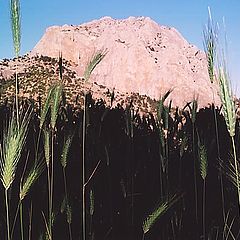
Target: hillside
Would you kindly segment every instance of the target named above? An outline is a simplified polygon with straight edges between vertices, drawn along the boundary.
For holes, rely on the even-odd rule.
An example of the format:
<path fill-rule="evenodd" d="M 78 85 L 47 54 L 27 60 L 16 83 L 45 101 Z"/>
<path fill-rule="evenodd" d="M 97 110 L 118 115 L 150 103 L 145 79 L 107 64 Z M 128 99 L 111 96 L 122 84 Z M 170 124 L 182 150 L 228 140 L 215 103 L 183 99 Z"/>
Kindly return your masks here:
<path fill-rule="evenodd" d="M 53 82 L 58 80 L 58 68 L 57 59 L 61 50 L 64 60 L 64 81 L 67 99 L 75 103 L 78 96 L 82 96 L 85 90 L 91 90 L 95 98 L 102 98 L 108 103 L 114 89 L 115 96 L 115 104 L 124 104 L 133 98 L 145 110 L 151 110 L 148 102 L 154 102 L 166 93 L 169 89 L 173 90 L 169 98 L 174 106 L 184 107 L 186 103 L 198 97 L 199 107 L 207 106 L 212 103 L 212 90 L 208 75 L 206 59 L 204 53 L 186 41 L 176 29 L 160 25 L 147 17 L 131 17 L 127 19 L 117 20 L 107 17 L 77 26 L 55 26 L 48 28 L 41 39 L 30 53 L 18 59 L 8 60 L 6 59 L 0 62 L 0 76 L 2 97 L 11 94 L 13 89 L 14 73 L 16 66 L 19 73 L 20 83 L 20 96 L 36 98 L 40 95 L 45 95 L 49 85 Z M 93 72 L 89 83 L 84 83 L 83 73 L 92 56 L 99 51 L 106 51 L 106 56 Z M 216 87 L 213 88 L 217 104 L 219 102 Z"/>

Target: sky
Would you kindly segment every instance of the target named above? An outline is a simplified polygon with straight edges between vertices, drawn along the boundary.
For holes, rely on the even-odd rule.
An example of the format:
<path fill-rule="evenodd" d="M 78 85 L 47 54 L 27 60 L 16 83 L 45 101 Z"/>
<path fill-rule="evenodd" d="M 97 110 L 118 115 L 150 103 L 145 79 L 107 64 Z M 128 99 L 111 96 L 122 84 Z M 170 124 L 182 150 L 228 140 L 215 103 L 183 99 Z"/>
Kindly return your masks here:
<path fill-rule="evenodd" d="M 220 23 L 224 17 L 225 21 L 228 47 L 228 67 L 232 82 L 233 90 L 240 97 L 240 46 L 239 42 L 240 38 L 240 0 L 164 0 L 91 0 L 86 1 L 80 0 L 20 0 L 21 6 L 21 29 L 22 35 L 21 54 L 24 54 L 32 49 L 40 39 L 47 27 L 54 25 L 72 24 L 76 25 L 106 16 L 118 19 L 126 18 L 130 16 L 147 16 L 151 18 L 161 25 L 171 26 L 177 29 L 184 37 L 187 41 L 203 50 L 203 36 L 202 32 L 208 18 L 208 6 L 210 6 L 214 20 Z M 0 59 L 13 57 L 13 51 L 10 19 L 9 6 L 10 0 L 0 0 Z"/>

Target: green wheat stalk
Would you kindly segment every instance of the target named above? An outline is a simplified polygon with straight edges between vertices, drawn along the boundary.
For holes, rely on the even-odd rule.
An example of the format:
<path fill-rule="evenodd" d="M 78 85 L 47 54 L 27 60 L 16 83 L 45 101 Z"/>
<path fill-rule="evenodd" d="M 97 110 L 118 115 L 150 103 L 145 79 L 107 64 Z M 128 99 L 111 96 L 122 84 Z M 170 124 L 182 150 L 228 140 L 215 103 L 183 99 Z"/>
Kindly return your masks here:
<path fill-rule="evenodd" d="M 172 92 L 173 90 L 171 89 L 169 90 L 163 95 L 158 102 L 158 106 L 157 113 L 158 119 L 160 122 L 163 117 L 164 107 L 164 103 L 165 101 L 169 96 Z"/>
<path fill-rule="evenodd" d="M 169 96 L 172 93 L 173 89 L 170 89 L 160 98 L 158 102 L 157 113 L 157 125 L 159 136 L 161 150 L 160 157 L 159 175 L 160 179 L 160 191 L 163 192 L 164 185 L 163 181 L 162 174 L 166 174 L 166 191 L 168 191 L 168 182 L 169 184 L 168 177 L 168 151 L 169 153 L 168 144 L 168 135 L 169 119 L 169 115 L 171 106 L 171 102 L 170 100 L 169 107 L 165 106 L 164 104 L 166 100 Z"/>
<path fill-rule="evenodd" d="M 19 197 L 20 213 L 21 232 L 21 236 L 22 240 L 24 240 L 23 220 L 23 205 L 22 203 L 24 199 L 27 195 L 34 184 L 40 176 L 42 173 L 44 168 L 43 167 L 43 163 L 41 162 L 36 165 L 33 166 L 27 175 L 23 180 L 23 181 L 20 185 Z"/>
<path fill-rule="evenodd" d="M 49 224 L 51 224 L 51 218 L 52 214 L 51 203 L 52 198 L 51 193 L 51 171 L 50 167 L 51 157 L 51 145 L 52 143 L 50 139 L 51 139 L 51 131 L 48 129 L 43 129 L 43 140 L 44 150 L 45 160 L 47 168 L 47 173 L 48 191 L 48 195 L 49 213 Z M 51 226 L 48 227 L 51 228 Z"/>
<path fill-rule="evenodd" d="M 66 213 L 68 225 L 69 233 L 70 240 L 72 239 L 72 229 L 71 231 L 72 215 L 71 207 L 69 204 L 67 186 L 66 169 L 67 165 L 69 152 L 71 145 L 73 137 L 73 134 L 69 134 L 65 140 L 64 141 L 61 157 L 60 161 L 62 166 L 64 183 L 65 198 L 66 204 Z"/>
<path fill-rule="evenodd" d="M 60 106 L 62 99 L 63 87 L 61 82 L 55 84 L 51 86 L 48 92 L 47 98 L 43 107 L 40 120 L 40 129 L 41 131 L 45 122 L 46 122 L 47 116 L 50 110 L 50 120 L 51 132 L 48 130 L 43 129 L 44 137 L 44 150 L 47 168 L 48 174 L 49 196 L 49 226 L 50 234 L 52 234 L 52 216 L 53 194 L 53 187 L 54 165 L 54 133 Z"/>
<path fill-rule="evenodd" d="M 0 177 L 4 187 L 7 191 L 9 189 L 11 185 L 14 180 L 18 162 L 19 162 L 21 155 L 25 142 L 27 134 L 29 122 L 31 117 L 31 110 L 28 110 L 26 114 L 25 115 L 21 117 L 19 126 L 18 128 L 17 122 L 15 116 L 12 116 L 9 122 L 7 129 L 8 130 L 4 132 L 3 140 L 2 141 L 1 148 L 0 173 Z"/>
<path fill-rule="evenodd" d="M 22 203 L 24 199 L 28 194 L 30 191 L 30 190 L 42 173 L 44 169 L 44 166 L 42 161 L 41 161 L 36 164 L 35 163 L 29 172 L 28 172 L 27 176 L 21 178 L 19 194 L 19 201 L 12 227 L 11 234 L 11 239 L 13 238 L 13 234 L 17 218 L 19 210 L 20 207 L 20 215 L 21 233 L 22 239 L 24 239 L 23 235 L 22 212 Z M 23 176 L 24 175 L 25 169 L 23 172 Z"/>
<path fill-rule="evenodd" d="M 148 232 L 149 232 L 152 227 L 160 217 L 164 214 L 179 200 L 181 196 L 175 194 L 175 195 L 169 197 L 161 203 L 160 204 L 144 221 L 142 227 L 144 235 Z"/>
<path fill-rule="evenodd" d="M 43 131 L 44 141 L 44 149 L 45 159 L 47 167 L 48 168 L 49 168 L 50 160 L 50 131 L 48 129 L 44 129 Z"/>
<path fill-rule="evenodd" d="M 43 163 L 41 162 L 36 165 L 33 166 L 27 175 L 23 180 L 23 181 L 22 185 L 21 183 L 19 195 L 20 201 L 23 201 L 24 199 L 27 195 L 34 184 L 40 176 L 42 173 L 44 169 Z"/>
<path fill-rule="evenodd" d="M 57 129 L 55 129 L 57 120 L 59 113 L 60 106 L 63 96 L 63 87 L 62 83 L 63 81 L 62 77 L 63 77 L 62 53 L 60 51 L 59 55 L 59 59 L 58 63 L 59 67 L 59 82 L 55 83 L 53 86 L 53 88 L 50 99 L 50 116 L 51 136 L 51 153 L 50 164 L 51 168 L 52 169 L 48 168 L 49 194 L 49 226 L 50 238 L 53 238 L 52 233 L 52 229 L 54 221 L 53 207 L 54 187 L 54 137 L 57 132 Z"/>
<path fill-rule="evenodd" d="M 21 27 L 20 10 L 20 1 L 18 0 L 11 0 L 10 3 L 11 22 L 12 32 L 14 47 L 15 56 L 18 57 L 20 52 L 21 38 Z"/>
<path fill-rule="evenodd" d="M 12 34 L 14 49 L 15 57 L 19 57 L 21 41 L 21 28 L 20 9 L 20 1 L 18 0 L 10 0 L 10 8 L 11 22 Z M 19 124 L 19 115 L 18 96 L 18 75 L 17 70 L 16 68 L 15 81 L 15 98 L 16 104 L 17 120 L 17 124 Z"/>
<path fill-rule="evenodd" d="M 42 129 L 44 123 L 45 123 L 48 112 L 50 108 L 50 104 L 52 99 L 53 92 L 55 87 L 55 85 L 54 85 L 50 87 L 48 91 L 47 97 L 44 105 L 43 106 L 41 113 L 40 122 L 40 129 Z"/>
<path fill-rule="evenodd" d="M 95 201 L 94 192 L 91 188 L 89 198 L 90 205 L 89 207 L 90 219 L 90 226 L 89 235 L 92 237 L 94 233 L 93 232 L 92 228 L 94 227 L 92 225 L 93 221 L 93 217 L 95 209 Z"/>
<path fill-rule="evenodd" d="M 85 151 L 86 131 L 86 113 L 87 105 L 86 96 L 86 92 L 84 95 L 84 100 L 83 119 L 82 139 L 82 239 L 85 240 L 86 238 L 86 230 L 85 211 L 86 211 L 85 206 Z M 93 71 L 96 67 L 103 59 L 106 56 L 107 52 L 105 51 L 100 51 L 94 55 L 86 67 L 84 73 L 84 78 L 86 82 L 88 81 Z"/>
<path fill-rule="evenodd" d="M 51 120 L 50 122 L 52 129 L 55 129 L 59 109 L 62 98 L 63 87 L 62 84 L 56 84 L 53 89 L 52 94 L 50 105 L 51 109 Z"/>
<path fill-rule="evenodd" d="M 1 145 L 0 158 L 0 179 L 4 187 L 5 191 L 6 218 L 8 240 L 10 240 L 10 228 L 9 209 L 9 205 L 8 192 L 15 178 L 16 170 L 17 170 L 17 166 L 21 157 L 21 154 L 24 148 L 25 143 L 28 130 L 28 127 L 31 116 L 31 110 L 27 110 L 25 115 L 20 116 L 19 123 L 17 123 L 17 120 L 14 114 L 10 119 L 7 129 L 4 133 L 3 138 Z"/>
<path fill-rule="evenodd" d="M 238 202 L 240 207 L 240 187 L 239 182 L 238 167 L 236 151 L 235 142 L 234 138 L 235 134 L 236 119 L 235 108 L 233 100 L 232 91 L 231 91 L 229 78 L 226 70 L 226 66 L 224 63 L 223 67 L 219 67 L 219 76 L 220 96 L 223 108 L 223 114 L 227 127 L 229 134 L 231 138 L 233 152 L 235 168 L 238 197 Z"/>
<path fill-rule="evenodd" d="M 95 207 L 94 202 L 95 202 L 94 197 L 94 193 L 92 189 L 90 191 L 90 215 L 93 216 L 94 212 L 94 205 Z"/>
<path fill-rule="evenodd" d="M 195 125 L 196 119 L 198 106 L 198 102 L 197 99 L 194 99 L 192 102 L 191 113 L 192 121 Z"/>
<path fill-rule="evenodd" d="M 63 148 L 60 161 L 61 161 L 61 164 L 64 169 L 66 168 L 67 164 L 68 157 L 70 148 L 72 143 L 73 135 L 74 134 L 69 134 L 65 140 L 63 146 Z"/>
<path fill-rule="evenodd" d="M 200 170 L 200 174 L 203 180 L 205 181 L 205 180 L 207 176 L 208 165 L 207 156 L 207 150 L 204 144 L 199 143 L 198 150 L 199 154 Z"/>
<path fill-rule="evenodd" d="M 207 150 L 204 144 L 201 143 L 199 137 L 198 138 L 198 151 L 200 167 L 200 174 L 203 180 L 203 205 L 202 209 L 203 213 L 202 217 L 203 231 L 203 239 L 205 240 L 206 238 L 205 218 L 205 211 L 206 193 L 206 180 L 208 167 Z"/>
<path fill-rule="evenodd" d="M 193 159 L 194 163 L 193 167 L 194 175 L 194 184 L 195 202 L 195 206 L 196 222 L 198 222 L 198 197 L 197 180 L 197 170 L 195 145 L 195 125 L 197 113 L 198 105 L 197 99 L 193 99 L 193 101 L 192 102 L 187 104 L 190 110 L 192 123 L 192 145 Z"/>
<path fill-rule="evenodd" d="M 219 72 L 219 80 L 220 92 L 220 96 L 223 107 L 223 113 L 224 117 L 227 127 L 230 137 L 234 137 L 235 135 L 236 116 L 235 112 L 235 108 L 233 100 L 232 92 L 230 87 L 229 78 L 225 67 L 220 67 Z"/>
<path fill-rule="evenodd" d="M 50 124 L 53 130 L 55 127 L 56 123 L 59 109 L 60 105 L 62 99 L 63 87 L 61 83 L 56 83 L 50 87 L 48 93 L 45 103 L 41 112 L 40 123 L 40 128 L 41 130 L 46 120 L 48 112 L 50 111 L 51 115 Z"/>
<path fill-rule="evenodd" d="M 221 162 L 220 169 L 219 169 L 229 180 L 237 189 L 238 184 L 239 184 L 240 184 L 240 182 L 238 183 L 237 182 L 237 176 L 238 174 L 238 180 L 239 178 L 239 173 L 240 175 L 239 170 L 236 174 L 234 162 L 234 156 L 231 154 L 229 154 L 229 157 L 231 161 L 229 161 L 229 164 L 224 164 L 224 162 Z M 238 162 L 238 166 L 239 168 L 239 164 Z"/>
<path fill-rule="evenodd" d="M 207 59 L 208 67 L 208 71 L 211 83 L 215 82 L 214 81 L 214 73 L 216 58 L 216 52 L 217 34 L 217 25 L 215 25 L 212 19 L 211 14 L 210 8 L 208 7 L 209 16 L 208 23 L 203 31 L 204 41 L 204 48 Z"/>
<path fill-rule="evenodd" d="M 204 48 L 207 59 L 208 65 L 208 71 L 210 80 L 213 85 L 215 75 L 214 74 L 215 66 L 217 62 L 217 57 L 218 37 L 218 24 L 213 22 L 213 20 L 211 14 L 210 8 L 208 7 L 209 16 L 208 19 L 208 23 L 206 26 L 205 30 L 203 31 L 204 41 Z M 216 137 L 217 151 L 217 156 L 219 160 L 220 158 L 219 137 L 218 127 L 217 112 L 216 114 L 215 101 L 214 90 L 211 86 L 213 97 L 213 104 L 214 102 L 213 109 L 214 116 L 215 130 Z M 221 192 L 222 204 L 223 220 L 225 221 L 226 216 L 225 215 L 225 206 L 224 208 L 225 203 L 224 190 L 222 172 L 219 172 Z M 223 238 L 225 238 L 225 232 L 223 232 Z M 220 161 L 219 164 L 221 164 Z"/>
<path fill-rule="evenodd" d="M 94 55 L 87 65 L 85 69 L 84 73 L 83 77 L 84 76 L 85 81 L 88 81 L 93 71 L 96 67 L 103 59 L 106 55 L 107 53 L 106 49 L 105 51 L 100 51 L 95 54 Z"/>

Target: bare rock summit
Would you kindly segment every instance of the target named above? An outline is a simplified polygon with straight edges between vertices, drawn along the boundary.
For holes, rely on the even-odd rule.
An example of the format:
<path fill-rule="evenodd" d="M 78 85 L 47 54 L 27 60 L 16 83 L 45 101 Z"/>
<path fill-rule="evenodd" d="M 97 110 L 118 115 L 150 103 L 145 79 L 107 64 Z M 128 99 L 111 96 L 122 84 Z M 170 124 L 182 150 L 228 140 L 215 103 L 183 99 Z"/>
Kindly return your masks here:
<path fill-rule="evenodd" d="M 73 63 L 72 68 L 80 78 L 83 76 L 84 69 L 95 52 L 107 50 L 107 54 L 101 63 L 97 66 L 92 75 L 90 81 L 98 83 L 110 88 L 129 93 L 133 92 L 148 96 L 157 100 L 166 92 L 170 89 L 174 89 L 169 98 L 172 99 L 174 106 L 182 106 L 197 97 L 200 106 L 206 106 L 212 103 L 213 90 L 217 103 L 219 100 L 217 94 L 217 87 L 212 86 L 209 79 L 205 54 L 200 50 L 186 41 L 176 29 L 159 25 L 148 17 L 129 17 L 128 19 L 116 20 L 109 17 L 104 17 L 99 20 L 95 20 L 78 26 L 68 25 L 49 27 L 46 32 L 30 54 L 32 56 L 40 55 L 54 57 L 58 57 L 60 50 L 64 58 Z"/>

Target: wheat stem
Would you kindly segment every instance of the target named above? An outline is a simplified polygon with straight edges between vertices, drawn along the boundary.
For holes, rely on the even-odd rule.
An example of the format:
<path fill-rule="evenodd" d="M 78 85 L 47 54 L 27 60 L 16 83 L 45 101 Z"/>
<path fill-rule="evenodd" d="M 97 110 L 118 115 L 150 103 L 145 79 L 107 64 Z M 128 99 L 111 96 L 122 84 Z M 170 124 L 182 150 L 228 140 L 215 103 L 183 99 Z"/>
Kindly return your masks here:
<path fill-rule="evenodd" d="M 20 206 L 20 225 L 21 235 L 21 239 L 24 240 L 24 236 L 23 221 L 23 211 L 22 207 L 23 209 L 22 203 L 21 201 Z"/>
<path fill-rule="evenodd" d="M 205 211 L 206 197 L 206 179 L 204 179 L 203 188 L 203 217 L 202 221 L 203 225 L 203 240 L 207 239 L 206 238 L 206 234 L 205 219 L 206 221 L 205 216 Z"/>
<path fill-rule="evenodd" d="M 13 239 L 13 235 L 15 227 L 18 214 L 20 206 L 20 199 L 17 206 L 16 212 L 13 223 L 11 233 L 11 239 Z"/>
<path fill-rule="evenodd" d="M 50 170 L 50 166 L 47 166 L 47 174 L 48 188 L 48 203 L 49 207 L 48 205 L 49 209 L 48 209 L 49 211 L 49 225 L 51 222 L 50 218 L 51 220 L 51 185 Z"/>
<path fill-rule="evenodd" d="M 239 173 L 237 159 L 235 144 L 234 138 L 232 135 L 231 139 L 233 151 L 234 161 L 236 175 L 236 179 L 237 187 L 238 196 L 239 212 L 240 210 L 240 193 L 239 178 Z"/>
<path fill-rule="evenodd" d="M 63 172 L 64 184 L 65 195 L 67 203 L 68 204 L 69 204 L 68 201 L 69 201 L 68 198 L 67 183 L 66 177 L 66 173 L 65 168 L 63 168 Z M 71 223 L 68 221 L 69 238 L 71 240 L 72 240 L 72 236 Z"/>
<path fill-rule="evenodd" d="M 216 138 L 217 152 L 217 156 L 219 162 L 221 158 L 220 155 L 220 147 L 219 140 L 218 123 L 216 111 L 215 104 L 214 90 L 212 88 L 213 96 L 213 102 L 214 104 L 213 108 L 214 120 L 215 130 Z M 226 218 L 225 213 L 225 200 L 224 193 L 223 178 L 221 170 L 219 173 L 220 183 L 221 192 L 222 208 L 222 212 L 224 223 Z M 223 231 L 223 239 L 225 234 Z M 219 164 L 220 166 L 220 163 Z"/>
<path fill-rule="evenodd" d="M 85 93 L 84 102 L 83 120 L 83 128 L 82 139 L 83 137 L 82 144 L 82 230 L 83 240 L 86 240 L 86 231 L 85 214 L 85 146 L 86 128 L 86 95 Z"/>
<path fill-rule="evenodd" d="M 17 124 L 19 128 L 19 110 L 18 95 L 18 75 L 17 70 L 16 68 L 15 79 L 15 94 L 16 108 L 16 114 Z"/>
<path fill-rule="evenodd" d="M 5 189 L 5 199 L 6 213 L 6 217 L 7 231 L 7 236 L 8 238 L 6 239 L 10 240 L 11 239 L 10 236 L 10 224 L 9 215 L 9 211 L 8 196 L 8 189 Z"/>
<path fill-rule="evenodd" d="M 29 216 L 30 220 L 29 218 L 29 227 L 28 236 L 28 240 L 31 240 L 32 224 L 32 218 L 33 210 L 32 203 L 31 201 L 31 206 Z"/>
<path fill-rule="evenodd" d="M 198 198 L 197 181 L 197 172 L 195 151 L 195 122 L 193 122 L 192 125 L 192 138 L 193 144 L 192 142 L 193 146 L 192 144 L 193 150 L 193 160 L 194 164 L 193 168 L 194 172 L 194 186 L 195 202 L 195 211 L 196 219 L 196 223 L 198 223 Z"/>
<path fill-rule="evenodd" d="M 50 182 L 50 210 L 49 208 L 50 217 L 49 221 L 50 221 L 49 231 L 51 236 L 51 238 L 53 238 L 52 233 L 52 222 L 53 206 L 53 199 L 54 177 L 54 134 L 52 131 L 51 138 L 52 136 L 51 141 L 51 172 L 50 179 L 51 177 Z"/>

